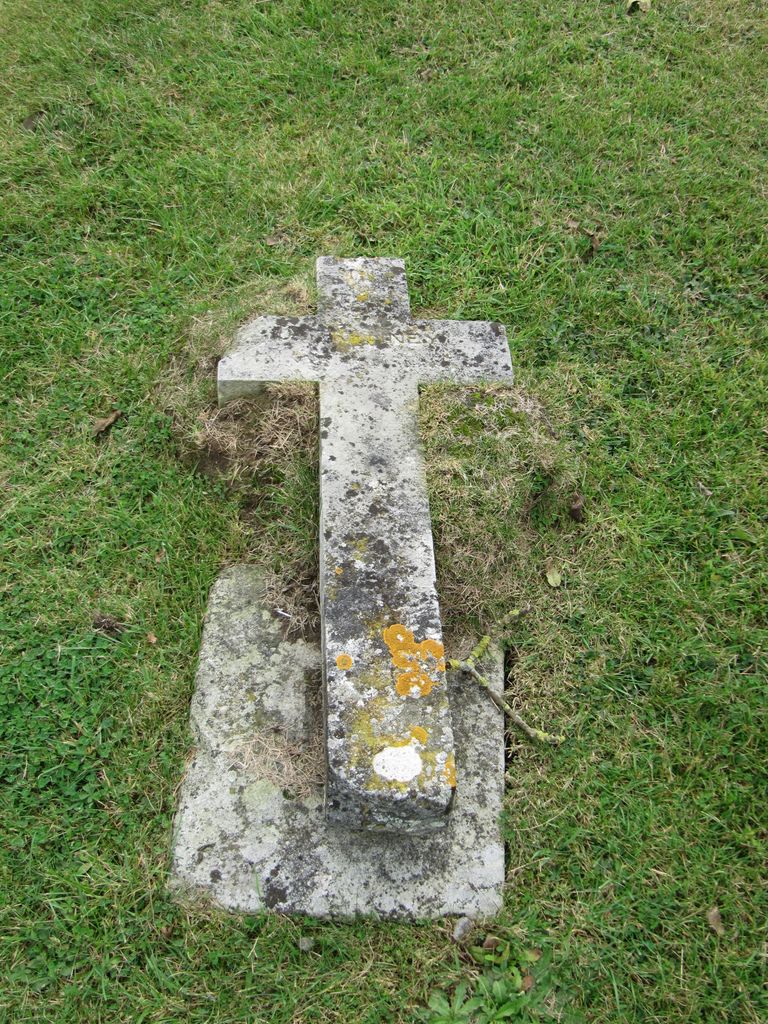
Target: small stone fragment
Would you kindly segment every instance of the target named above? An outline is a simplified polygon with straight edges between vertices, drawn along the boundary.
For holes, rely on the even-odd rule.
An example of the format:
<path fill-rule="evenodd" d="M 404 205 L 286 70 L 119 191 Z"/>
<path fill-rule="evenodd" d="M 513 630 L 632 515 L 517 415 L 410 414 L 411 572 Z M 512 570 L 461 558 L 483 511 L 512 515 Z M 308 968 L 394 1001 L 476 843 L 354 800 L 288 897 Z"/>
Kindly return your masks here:
<path fill-rule="evenodd" d="M 452 937 L 454 942 L 459 943 L 464 942 L 471 932 L 474 926 L 474 921 L 469 917 L 463 916 L 456 923 L 453 930 Z"/>
<path fill-rule="evenodd" d="M 554 566 L 548 566 L 546 573 L 546 578 L 548 583 L 552 588 L 556 588 L 560 586 L 562 582 L 562 577 L 559 571 Z"/>
<path fill-rule="evenodd" d="M 714 906 L 707 911 L 707 920 L 711 928 L 719 937 L 723 937 L 726 933 L 719 907 Z"/>
<path fill-rule="evenodd" d="M 22 123 L 22 127 L 29 132 L 34 132 L 45 116 L 45 112 L 41 110 L 37 110 L 32 112 L 23 119 Z"/>

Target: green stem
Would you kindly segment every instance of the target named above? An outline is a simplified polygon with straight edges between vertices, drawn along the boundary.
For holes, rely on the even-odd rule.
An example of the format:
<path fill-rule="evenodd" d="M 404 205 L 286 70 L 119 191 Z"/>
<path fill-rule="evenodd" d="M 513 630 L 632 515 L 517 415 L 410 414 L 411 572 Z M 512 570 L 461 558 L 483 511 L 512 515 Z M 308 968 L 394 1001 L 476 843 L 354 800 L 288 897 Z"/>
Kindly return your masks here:
<path fill-rule="evenodd" d="M 552 734 L 529 725 L 511 706 L 507 701 L 494 690 L 488 679 L 478 671 L 476 665 L 485 656 L 491 643 L 491 637 L 484 634 L 464 662 L 454 659 L 449 660 L 450 668 L 469 674 L 489 695 L 498 708 L 506 715 L 510 722 L 532 740 L 556 746 L 565 741 L 565 736 L 560 734 Z M 514 610 L 504 617 L 500 626 L 505 626 L 518 620 L 530 611 L 528 607 Z"/>

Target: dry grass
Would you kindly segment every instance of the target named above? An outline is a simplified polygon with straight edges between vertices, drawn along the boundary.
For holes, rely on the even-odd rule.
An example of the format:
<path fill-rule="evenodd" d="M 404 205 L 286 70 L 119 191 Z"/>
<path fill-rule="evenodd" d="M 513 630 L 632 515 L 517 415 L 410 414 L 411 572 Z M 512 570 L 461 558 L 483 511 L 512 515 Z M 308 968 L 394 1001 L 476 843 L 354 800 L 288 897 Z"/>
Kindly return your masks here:
<path fill-rule="evenodd" d="M 294 799 L 311 795 L 325 780 L 325 760 L 322 736 L 319 730 L 314 730 L 309 742 L 293 742 L 281 733 L 255 733 L 249 741 L 233 752 L 234 763 L 254 779 L 266 780 L 281 789 L 289 792 Z"/>
<path fill-rule="evenodd" d="M 224 478 L 230 485 L 247 487 L 254 475 L 269 470 L 274 477 L 278 470 L 288 471 L 299 453 L 310 454 L 317 446 L 317 398 L 314 386 L 297 383 L 267 385 L 264 395 L 254 400 L 241 399 L 223 408 L 209 404 L 199 412 L 190 432 L 184 438 L 188 457 L 195 461 L 196 468 L 211 476 Z"/>
<path fill-rule="evenodd" d="M 298 277 L 279 287 L 260 281 L 241 291 L 238 300 L 225 310 L 210 311 L 192 321 L 183 350 L 171 363 L 170 371 L 160 386 L 160 402 L 171 418 L 181 458 L 198 472 L 223 484 L 239 498 L 241 527 L 246 558 L 263 570 L 268 603 L 279 609 L 290 637 L 316 635 L 319 624 L 316 537 L 318 413 L 317 387 L 309 383 L 269 384 L 257 399 L 235 401 L 221 410 L 216 403 L 215 371 L 219 359 L 231 346 L 238 325 L 262 314 L 300 315 L 308 313 L 312 290 L 305 277 Z"/>
<path fill-rule="evenodd" d="M 457 388 L 443 385 L 424 388 L 421 399 L 421 422 L 426 454 L 440 595 L 448 645 L 455 650 L 467 649 L 481 632 L 494 632 L 494 626 L 510 609 L 532 603 L 531 574 L 538 574 L 541 566 L 533 556 L 542 522 L 568 521 L 568 509 L 576 487 L 578 467 L 574 456 L 557 436 L 541 399 L 516 387 L 506 388 L 496 385 Z"/>

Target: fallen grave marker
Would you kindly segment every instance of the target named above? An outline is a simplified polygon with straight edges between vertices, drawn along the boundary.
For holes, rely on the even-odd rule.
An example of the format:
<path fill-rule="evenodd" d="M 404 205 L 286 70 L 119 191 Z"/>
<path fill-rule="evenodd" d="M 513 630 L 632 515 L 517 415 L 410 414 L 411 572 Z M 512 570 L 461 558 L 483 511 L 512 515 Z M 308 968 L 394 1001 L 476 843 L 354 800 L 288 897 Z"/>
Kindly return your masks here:
<path fill-rule="evenodd" d="M 317 260 L 318 314 L 314 317 L 259 317 L 240 331 L 233 351 L 218 364 L 219 404 L 257 393 L 266 383 L 290 380 L 317 381 L 320 389 L 320 580 L 327 778 L 324 823 L 315 800 L 294 801 L 292 810 L 273 800 L 270 811 L 243 808 L 224 830 L 231 839 L 237 829 L 274 834 L 284 863 L 287 855 L 279 836 L 301 804 L 303 839 L 326 845 L 330 866 L 307 871 L 294 862 L 293 875 L 305 881 L 276 885 L 258 851 L 250 863 L 277 896 L 243 896 L 241 874 L 239 896 L 217 895 L 222 903 L 255 910 L 256 904 L 339 915 L 368 912 L 430 915 L 441 902 L 405 882 L 406 864 L 392 865 L 391 887 L 400 888 L 404 902 L 389 898 L 370 877 L 377 859 L 409 842 L 415 868 L 426 856 L 450 884 L 451 872 L 461 874 L 456 842 L 473 838 L 465 833 L 474 811 L 462 797 L 463 812 L 453 807 L 456 784 L 467 799 L 472 788 L 477 740 L 464 734 L 462 751 L 455 750 L 441 628 L 424 464 L 418 433 L 418 386 L 424 382 L 512 381 L 511 363 L 504 328 L 492 323 L 411 319 L 404 267 L 399 259 Z M 310 645 L 282 643 L 268 628 L 257 578 L 245 570 L 222 578 L 209 608 L 193 715 L 201 742 L 211 757 L 228 759 L 250 730 L 270 728 L 305 743 L 316 725 L 307 709 L 313 663 Z M 182 863 L 202 807 L 189 810 L 209 787 L 200 775 L 193 794 L 194 764 L 187 781 L 177 824 L 176 881 L 210 889 L 224 877 L 217 867 L 203 885 L 200 874 Z M 329 881 L 356 849 L 364 889 L 337 904 L 327 899 Z M 492 723 L 481 703 L 477 713 L 487 717 L 487 737 L 503 763 L 503 724 Z M 478 889 L 497 902 L 500 879 L 483 878 L 478 872 Z M 262 711 L 253 720 L 238 707 L 237 690 Z M 211 717 L 217 701 L 234 727 L 229 733 Z M 454 895 L 449 912 L 465 913 L 473 898 Z M 489 818 L 484 825 L 497 835 L 491 862 L 499 860 L 498 828 Z M 492 780 L 492 812 L 499 813 L 500 787 Z M 221 601 L 238 609 L 228 628 Z M 469 854 L 466 883 L 472 889 L 472 861 L 484 854 Z M 252 661 L 252 673 L 242 674 L 243 659 Z M 475 697 L 461 699 L 461 717 Z M 244 602 L 238 578 L 253 600 Z M 306 864 L 317 855 L 304 846 Z M 281 687 L 288 711 L 280 708 Z M 329 852 L 340 841 L 338 857 Z M 481 792 L 474 801 L 488 804 Z"/>

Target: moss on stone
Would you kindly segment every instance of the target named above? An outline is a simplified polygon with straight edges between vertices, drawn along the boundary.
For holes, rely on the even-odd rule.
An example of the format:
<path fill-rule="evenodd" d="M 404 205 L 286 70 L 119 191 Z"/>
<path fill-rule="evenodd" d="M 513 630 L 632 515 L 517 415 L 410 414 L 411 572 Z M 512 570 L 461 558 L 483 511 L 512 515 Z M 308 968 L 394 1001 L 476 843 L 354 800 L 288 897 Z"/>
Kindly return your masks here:
<path fill-rule="evenodd" d="M 355 347 L 365 345 L 375 345 L 376 339 L 374 335 L 348 331 L 339 330 L 331 331 L 331 339 L 333 347 L 338 351 L 348 351 Z"/>

